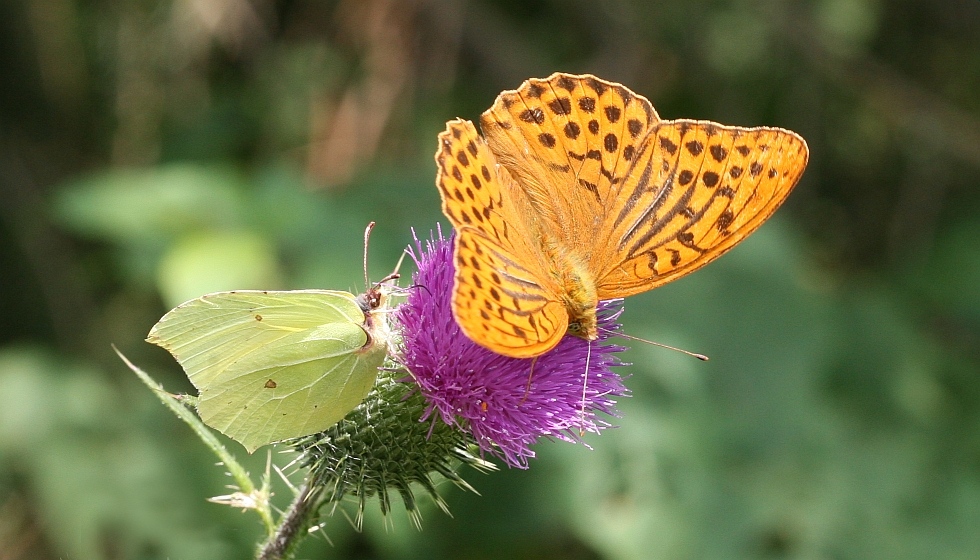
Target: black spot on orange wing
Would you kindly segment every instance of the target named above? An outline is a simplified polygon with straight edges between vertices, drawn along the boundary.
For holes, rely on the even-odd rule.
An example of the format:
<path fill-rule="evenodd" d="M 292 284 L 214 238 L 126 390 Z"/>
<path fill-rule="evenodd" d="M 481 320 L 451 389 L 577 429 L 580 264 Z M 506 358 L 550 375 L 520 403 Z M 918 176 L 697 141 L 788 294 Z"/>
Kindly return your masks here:
<path fill-rule="evenodd" d="M 749 172 L 752 177 L 756 177 L 760 174 L 763 169 L 763 166 L 757 162 L 753 162 L 749 168 Z"/>
<path fill-rule="evenodd" d="M 545 115 L 542 109 L 538 108 L 526 109 L 517 117 L 521 120 L 528 123 L 543 124 L 545 120 Z"/>
<path fill-rule="evenodd" d="M 682 170 L 678 176 L 678 182 L 681 186 L 685 186 L 693 180 L 694 176 L 693 172 L 689 170 Z"/>
<path fill-rule="evenodd" d="M 655 250 L 651 249 L 647 254 L 648 258 L 648 266 L 651 271 L 656 271 L 656 265 L 658 261 L 658 256 Z"/>
<path fill-rule="evenodd" d="M 673 142 L 670 138 L 664 136 L 660 136 L 659 139 L 660 146 L 671 155 L 675 154 L 678 148 L 677 144 Z"/>
<path fill-rule="evenodd" d="M 728 153 L 726 149 L 719 144 L 715 144 L 717 145 L 713 145 L 708 149 L 711 155 L 716 161 L 720 163 L 727 157 Z"/>
<path fill-rule="evenodd" d="M 614 86 L 615 91 L 617 92 L 623 101 L 624 106 L 628 106 L 633 98 L 632 94 L 623 86 Z"/>
<path fill-rule="evenodd" d="M 457 154 L 456 158 L 459 163 L 464 167 L 468 167 L 469 163 L 469 159 L 464 151 L 460 150 Z"/>
<path fill-rule="evenodd" d="M 604 147 L 606 151 L 611 153 L 616 151 L 618 147 L 618 139 L 615 134 L 610 133 L 605 136 L 604 141 Z"/>
<path fill-rule="evenodd" d="M 585 81 L 586 85 L 594 91 L 600 96 L 607 90 L 607 86 L 594 78 L 587 78 Z"/>
<path fill-rule="evenodd" d="M 704 184 L 708 187 L 712 187 L 716 186 L 719 180 L 719 176 L 716 172 L 712 171 L 706 171 L 702 176 L 702 180 Z"/>
<path fill-rule="evenodd" d="M 736 179 L 740 177 L 743 172 L 742 168 L 738 166 L 732 166 L 729 170 L 729 175 L 734 179 Z"/>
<path fill-rule="evenodd" d="M 527 93 L 528 97 L 534 99 L 538 99 L 545 92 L 545 88 L 538 84 L 530 84 L 527 89 Z"/>
<path fill-rule="evenodd" d="M 589 97 L 584 97 L 579 100 L 578 105 L 581 110 L 587 113 L 593 113 L 595 109 L 596 99 Z"/>
<path fill-rule="evenodd" d="M 692 140 L 684 144 L 691 155 L 696 156 L 700 155 L 703 151 L 704 147 L 700 141 Z"/>
<path fill-rule="evenodd" d="M 725 209 L 719 217 L 716 223 L 716 227 L 719 231 L 723 232 L 727 232 L 728 228 L 734 220 L 734 215 L 731 209 Z"/>
<path fill-rule="evenodd" d="M 564 133 L 567 138 L 574 140 L 579 136 L 581 132 L 581 127 L 575 122 L 567 122 L 564 128 Z"/>
<path fill-rule="evenodd" d="M 597 120 L 593 119 L 592 118 L 587 125 L 588 126 L 588 130 L 593 134 L 598 134 L 599 130 L 599 124 Z"/>
<path fill-rule="evenodd" d="M 551 111 L 557 115 L 567 115 L 571 113 L 571 102 L 569 98 L 563 97 L 564 98 L 559 98 L 549 102 L 548 106 Z"/>
<path fill-rule="evenodd" d="M 694 235 L 689 232 L 680 232 L 677 236 L 678 241 L 684 246 L 702 253 L 706 250 L 696 245 L 694 241 Z"/>
<path fill-rule="evenodd" d="M 627 123 L 627 128 L 631 136 L 631 138 L 635 139 L 643 129 L 643 124 L 639 120 L 634 118 L 635 119 L 629 119 Z"/>
<path fill-rule="evenodd" d="M 604 110 L 607 119 L 612 123 L 618 122 L 621 116 L 621 108 L 614 106 L 606 106 Z"/>
<path fill-rule="evenodd" d="M 577 84 L 575 80 L 572 79 L 567 76 L 561 76 L 556 82 L 557 86 L 570 92 L 574 90 Z"/>
<path fill-rule="evenodd" d="M 548 148 L 552 148 L 556 145 L 556 141 L 555 137 L 551 134 L 546 132 L 547 133 L 541 133 L 538 137 L 539 142 L 543 145 Z"/>

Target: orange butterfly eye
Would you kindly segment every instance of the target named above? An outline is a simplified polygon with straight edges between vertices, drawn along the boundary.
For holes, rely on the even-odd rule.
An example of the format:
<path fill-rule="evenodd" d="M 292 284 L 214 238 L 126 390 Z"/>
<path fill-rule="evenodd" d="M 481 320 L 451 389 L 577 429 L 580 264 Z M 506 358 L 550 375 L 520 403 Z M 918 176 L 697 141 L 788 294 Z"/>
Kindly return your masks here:
<path fill-rule="evenodd" d="M 591 76 L 556 73 L 546 79 L 529 79 L 516 90 L 503 92 L 481 118 L 482 137 L 470 121 L 452 120 L 439 138 L 437 182 L 444 212 L 456 229 L 453 311 L 459 325 L 472 340 L 493 351 L 513 357 L 535 357 L 554 347 L 566 332 L 591 337 L 597 302 L 644 292 L 692 272 L 728 251 L 762 224 L 786 198 L 807 166 L 808 150 L 804 139 L 791 131 L 769 127 L 745 128 L 691 120 L 662 121 L 650 102 L 621 85 Z"/>

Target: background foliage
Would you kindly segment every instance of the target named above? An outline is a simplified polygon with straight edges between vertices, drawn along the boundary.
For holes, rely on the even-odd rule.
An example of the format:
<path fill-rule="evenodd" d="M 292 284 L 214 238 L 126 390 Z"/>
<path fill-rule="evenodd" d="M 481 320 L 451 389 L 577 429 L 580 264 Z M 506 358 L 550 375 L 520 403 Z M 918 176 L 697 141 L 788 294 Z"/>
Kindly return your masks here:
<path fill-rule="evenodd" d="M 696 275 L 627 301 L 626 332 L 710 354 L 709 364 L 635 343 L 621 427 L 589 441 L 593 448 L 545 443 L 530 470 L 465 475 L 482 497 L 445 489 L 454 518 L 429 507 L 421 533 L 398 511 L 386 523 L 373 514 L 360 535 L 338 514 L 303 552 L 307 558 L 854 558 L 980 558 L 980 113 L 980 3 L 975 0 L 757 0 L 644 2 L 629 0 L 160 0 L 154 1 L 16 0 L 0 4 L 0 378 L 0 559 L 247 558 L 261 529 L 253 516 L 203 501 L 229 483 L 206 450 L 111 353 L 111 342 L 176 392 L 191 389 L 168 354 L 141 341 L 152 324 L 171 306 L 209 291 L 237 288 L 361 289 L 360 248 L 364 224 L 377 219 L 370 266 L 374 278 L 389 272 L 415 228 L 425 236 L 440 218 L 432 158 L 436 135 L 451 117 L 477 118 L 500 91 L 557 70 L 594 73 L 648 96 L 662 116 L 792 128 L 809 140 L 810 168 L 782 211 L 744 245 Z M 249 465 L 261 473 L 266 456 L 259 452 Z"/>

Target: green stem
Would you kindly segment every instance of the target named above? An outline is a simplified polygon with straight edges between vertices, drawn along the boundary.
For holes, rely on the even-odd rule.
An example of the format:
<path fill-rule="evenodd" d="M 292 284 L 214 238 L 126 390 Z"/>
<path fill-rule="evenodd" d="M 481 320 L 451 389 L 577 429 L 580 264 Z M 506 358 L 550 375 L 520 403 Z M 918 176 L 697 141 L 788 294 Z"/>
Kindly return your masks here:
<path fill-rule="evenodd" d="M 293 501 L 281 518 L 279 525 L 275 532 L 259 550 L 257 560 L 287 560 L 293 558 L 299 545 L 308 534 L 316 519 L 323 487 L 319 485 L 313 486 L 307 478 L 299 488 Z"/>
<path fill-rule="evenodd" d="M 235 481 L 240 491 L 245 495 L 259 497 L 268 496 L 268 488 L 264 487 L 261 492 L 257 492 L 248 472 L 244 468 L 208 428 L 203 423 L 197 415 L 179 400 L 169 393 L 157 382 L 145 372 L 133 364 L 117 349 L 113 346 L 118 356 L 158 397 L 169 408 L 180 418 L 192 428 L 198 436 L 219 458 Z M 267 499 L 258 499 L 252 508 L 258 513 L 266 529 L 267 534 L 272 535 L 275 527 L 270 507 Z"/>

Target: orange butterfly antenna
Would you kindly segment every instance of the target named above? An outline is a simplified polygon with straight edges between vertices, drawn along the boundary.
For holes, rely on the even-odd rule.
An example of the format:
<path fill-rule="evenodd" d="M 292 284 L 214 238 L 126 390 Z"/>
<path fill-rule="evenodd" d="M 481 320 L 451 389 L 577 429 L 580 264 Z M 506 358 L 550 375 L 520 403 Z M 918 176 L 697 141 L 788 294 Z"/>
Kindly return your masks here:
<path fill-rule="evenodd" d="M 709 361 L 709 357 L 705 355 L 688 351 L 665 344 L 656 342 L 630 335 L 620 332 L 607 329 L 600 329 L 607 333 L 614 336 L 618 336 L 629 339 L 676 351 L 696 358 L 702 361 Z"/>

